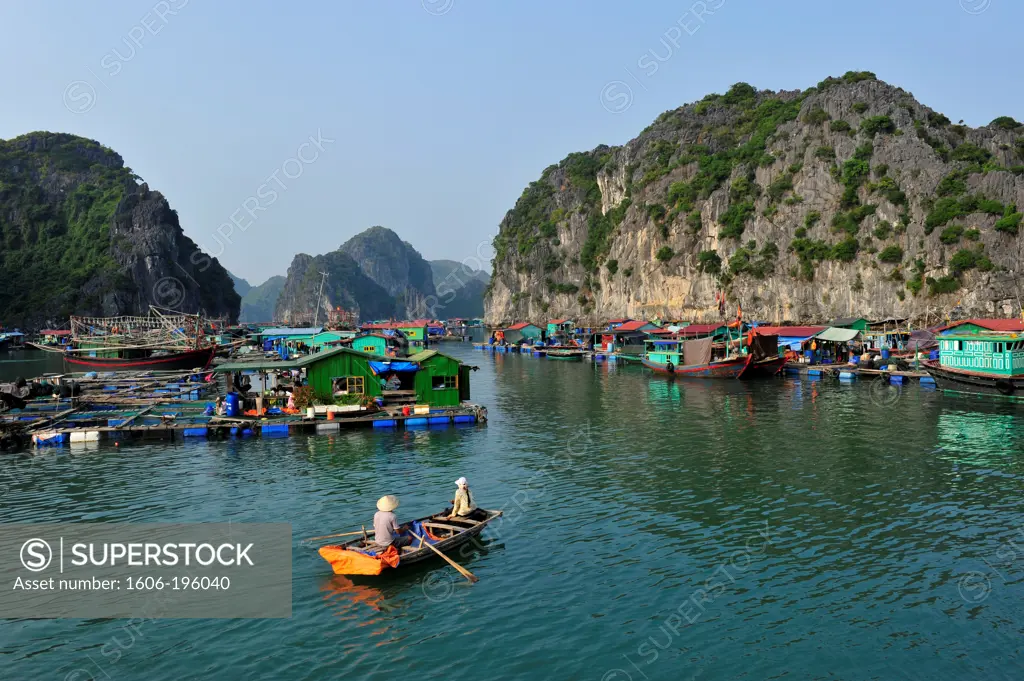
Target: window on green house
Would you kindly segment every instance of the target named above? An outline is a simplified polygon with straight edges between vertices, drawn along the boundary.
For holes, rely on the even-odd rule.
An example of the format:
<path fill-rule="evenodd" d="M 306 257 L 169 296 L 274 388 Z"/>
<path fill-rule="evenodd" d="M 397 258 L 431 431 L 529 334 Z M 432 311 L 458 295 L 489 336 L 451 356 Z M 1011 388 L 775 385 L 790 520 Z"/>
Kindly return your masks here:
<path fill-rule="evenodd" d="M 454 389 L 458 387 L 457 382 L 457 376 L 432 376 L 432 386 L 434 390 L 449 389 Z"/>
<path fill-rule="evenodd" d="M 364 352 L 372 354 L 376 353 L 376 347 L 373 345 L 365 345 L 361 348 L 363 352 Z"/>
<path fill-rule="evenodd" d="M 361 376 L 338 377 L 332 380 L 334 394 L 364 394 L 365 390 L 364 377 Z"/>

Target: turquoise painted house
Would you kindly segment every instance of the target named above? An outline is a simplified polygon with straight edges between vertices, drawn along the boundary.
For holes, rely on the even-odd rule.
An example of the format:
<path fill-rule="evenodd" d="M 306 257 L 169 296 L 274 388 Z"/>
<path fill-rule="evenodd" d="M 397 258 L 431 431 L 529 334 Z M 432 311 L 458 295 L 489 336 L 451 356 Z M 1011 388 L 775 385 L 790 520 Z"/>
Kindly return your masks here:
<path fill-rule="evenodd" d="M 938 338 L 941 365 L 945 367 L 1007 377 L 1024 374 L 1024 336 L 1016 334 L 993 334 L 981 336 L 973 334 L 950 334 Z"/>

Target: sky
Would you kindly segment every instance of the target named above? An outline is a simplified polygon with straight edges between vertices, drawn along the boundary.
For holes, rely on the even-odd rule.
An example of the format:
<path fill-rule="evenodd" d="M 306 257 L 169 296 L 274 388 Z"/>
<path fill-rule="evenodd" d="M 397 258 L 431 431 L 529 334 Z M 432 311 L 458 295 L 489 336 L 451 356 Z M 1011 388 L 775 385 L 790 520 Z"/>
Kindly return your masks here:
<path fill-rule="evenodd" d="M 18 2 L 0 4 L 0 59 L 3 63 L 0 139 L 38 130 L 69 132 L 94 139 L 118 152 L 139 176 L 166 196 L 186 234 L 233 272 L 255 284 L 285 272 L 295 253 L 329 253 L 357 232 L 378 224 L 391 228 L 428 258 L 489 264 L 491 237 L 524 188 L 570 152 L 628 142 L 661 113 L 743 81 L 764 89 L 802 89 L 850 70 L 869 70 L 954 120 L 977 126 L 1005 114 L 1024 121 L 1024 89 L 1019 87 L 1017 49 L 1024 5 L 1020 0 L 787 0 L 619 1 L 607 0 L 391 0 L 281 2 L 277 0 L 133 0 Z"/>

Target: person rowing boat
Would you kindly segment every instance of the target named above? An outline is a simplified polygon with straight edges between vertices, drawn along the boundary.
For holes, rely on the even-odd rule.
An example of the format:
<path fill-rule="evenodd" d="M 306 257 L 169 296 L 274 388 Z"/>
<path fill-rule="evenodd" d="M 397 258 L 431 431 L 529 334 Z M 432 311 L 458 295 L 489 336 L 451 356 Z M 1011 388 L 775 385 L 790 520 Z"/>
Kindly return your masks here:
<path fill-rule="evenodd" d="M 411 544 L 412 540 L 410 536 L 401 533 L 394 510 L 401 504 L 397 496 L 387 495 L 380 498 L 377 503 L 378 510 L 374 517 L 373 522 L 375 534 L 374 542 L 384 548 L 393 545 L 397 549 Z"/>

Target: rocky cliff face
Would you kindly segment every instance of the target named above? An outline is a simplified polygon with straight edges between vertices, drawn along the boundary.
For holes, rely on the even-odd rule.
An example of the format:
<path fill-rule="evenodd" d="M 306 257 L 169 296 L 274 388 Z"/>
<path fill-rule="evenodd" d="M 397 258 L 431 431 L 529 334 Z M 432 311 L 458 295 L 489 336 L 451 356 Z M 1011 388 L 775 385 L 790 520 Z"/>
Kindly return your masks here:
<path fill-rule="evenodd" d="M 405 320 L 426 317 L 430 303 L 427 298 L 435 295 L 431 267 L 409 243 L 403 241 L 392 230 L 379 226 L 374 226 L 353 237 L 340 247 L 340 251 L 354 259 L 365 274 L 383 288 L 396 299 L 396 314 Z"/>
<path fill-rule="evenodd" d="M 712 320 L 734 315 L 740 303 L 745 317 L 769 321 L 826 321 L 836 316 L 905 317 L 932 322 L 954 310 L 979 317 L 1018 314 L 1016 274 L 1022 251 L 1018 206 L 1024 206 L 1024 127 L 1005 116 L 978 130 L 956 124 L 867 72 L 850 72 L 802 92 L 759 92 L 745 84 L 666 113 L 628 144 L 569 155 L 528 187 L 500 225 L 493 278 L 485 302 L 488 322 L 565 317 L 598 321 L 612 317 Z"/>
<path fill-rule="evenodd" d="M 355 260 L 339 250 L 324 255 L 314 256 L 299 254 L 295 256 L 288 270 L 287 277 L 276 303 L 274 319 L 281 322 L 297 325 L 311 324 L 316 320 L 322 323 L 326 322 L 331 311 L 337 308 L 356 313 L 361 320 L 392 318 L 396 312 L 396 300 L 384 289 L 366 275 Z M 326 278 L 322 278 L 322 272 L 328 273 Z"/>
<path fill-rule="evenodd" d="M 91 140 L 66 134 L 39 132 L 0 142 L 0 322 L 31 328 L 65 323 L 71 314 L 105 316 L 146 313 L 151 305 L 235 320 L 240 300 L 225 269 L 184 235 L 175 212 L 159 192 L 152 191 L 127 168 L 119 155 Z"/>

